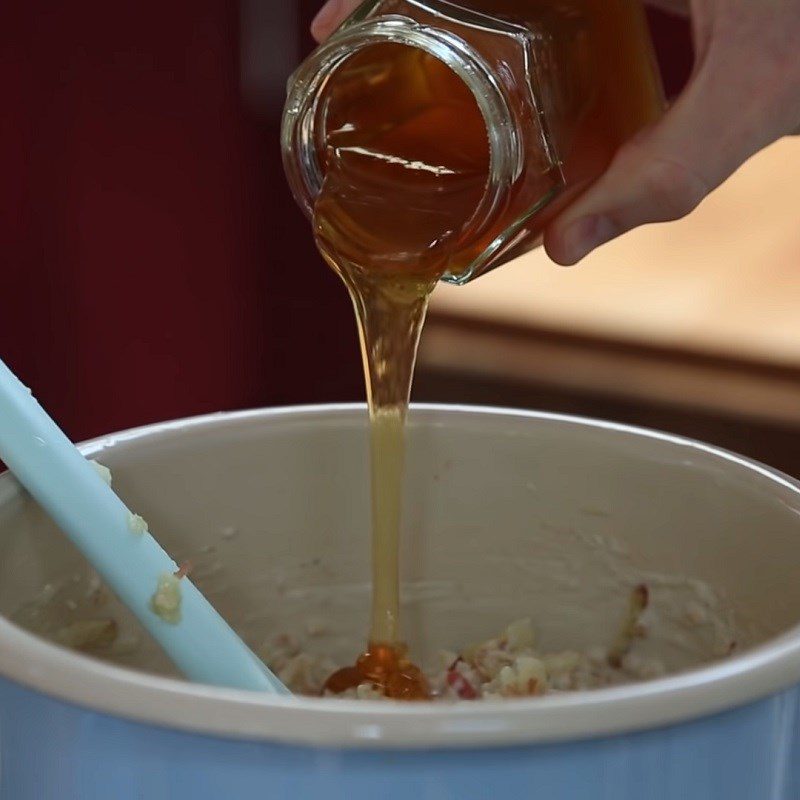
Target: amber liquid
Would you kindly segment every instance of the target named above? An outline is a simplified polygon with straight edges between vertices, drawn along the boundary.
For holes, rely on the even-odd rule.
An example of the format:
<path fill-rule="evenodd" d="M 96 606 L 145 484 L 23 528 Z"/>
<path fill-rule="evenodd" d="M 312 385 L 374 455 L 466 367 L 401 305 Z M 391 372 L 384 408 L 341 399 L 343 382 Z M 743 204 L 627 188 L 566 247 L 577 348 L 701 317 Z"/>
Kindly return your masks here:
<path fill-rule="evenodd" d="M 485 122 L 469 89 L 442 63 L 421 51 L 396 44 L 374 44 L 346 60 L 328 83 L 323 109 L 325 140 L 318 145 L 326 179 L 315 206 L 314 227 L 317 245 L 330 266 L 341 276 L 352 298 L 358 323 L 371 423 L 372 533 L 372 610 L 368 649 L 354 665 L 332 675 L 325 688 L 338 693 L 364 682 L 375 684 L 387 697 L 421 700 L 429 695 L 423 674 L 407 657 L 399 626 L 399 579 L 398 558 L 404 452 L 404 427 L 418 342 L 431 291 L 453 261 L 486 244 L 475 239 L 473 216 L 485 191 L 489 169 L 489 146 Z M 592 106 L 582 111 L 583 123 L 574 139 L 576 149 L 582 140 L 592 145 L 565 158 L 565 173 L 574 177 L 602 171 L 619 143 L 642 124 L 651 95 L 635 88 L 641 58 L 650 54 L 633 46 L 641 19 L 627 0 L 563 0 L 559 2 L 474 0 L 462 5 L 523 16 L 557 8 L 566 25 L 579 28 L 592 62 L 589 72 L 578 64 L 575 74 L 592 80 L 593 87 L 572 86 L 576 93 L 591 91 Z M 592 40 L 602 29 L 614 41 L 592 49 Z M 494 225 L 499 229 L 511 222 L 500 215 Z M 635 87 L 619 89 L 620 79 Z"/>
<path fill-rule="evenodd" d="M 326 688 L 337 693 L 366 681 L 380 687 L 387 696 L 402 699 L 423 699 L 429 694 L 422 673 L 407 659 L 399 630 L 399 584 L 398 555 L 404 457 L 404 426 L 418 341 L 431 291 L 445 270 L 448 253 L 456 246 L 483 193 L 488 169 L 488 144 L 485 126 L 472 95 L 460 80 L 438 61 L 416 50 L 397 45 L 379 45 L 349 59 L 337 74 L 327 106 L 326 179 L 315 208 L 314 225 L 319 250 L 345 283 L 353 300 L 358 322 L 371 422 L 372 506 L 372 606 L 369 648 L 354 665 L 330 678 Z"/>

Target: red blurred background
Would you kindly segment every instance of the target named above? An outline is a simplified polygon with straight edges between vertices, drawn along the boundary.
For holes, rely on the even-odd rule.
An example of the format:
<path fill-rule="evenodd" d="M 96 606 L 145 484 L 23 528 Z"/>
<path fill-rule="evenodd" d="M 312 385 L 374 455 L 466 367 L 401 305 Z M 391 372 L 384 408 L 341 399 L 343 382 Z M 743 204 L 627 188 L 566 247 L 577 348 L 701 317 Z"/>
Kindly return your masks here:
<path fill-rule="evenodd" d="M 352 314 L 345 293 L 315 252 L 306 221 L 294 204 L 283 179 L 278 143 L 282 88 L 289 71 L 312 46 L 306 29 L 321 0 L 243 0 L 243 4 L 211 0 L 109 4 L 104 2 L 5 3 L 0 11 L 0 172 L 0 254 L 4 279 L 0 297 L 0 354 L 75 439 L 157 420 L 217 410 L 276 404 L 361 399 L 363 390 Z M 690 40 L 686 23 L 653 11 L 651 20 L 668 93 L 675 94 L 691 68 Z"/>

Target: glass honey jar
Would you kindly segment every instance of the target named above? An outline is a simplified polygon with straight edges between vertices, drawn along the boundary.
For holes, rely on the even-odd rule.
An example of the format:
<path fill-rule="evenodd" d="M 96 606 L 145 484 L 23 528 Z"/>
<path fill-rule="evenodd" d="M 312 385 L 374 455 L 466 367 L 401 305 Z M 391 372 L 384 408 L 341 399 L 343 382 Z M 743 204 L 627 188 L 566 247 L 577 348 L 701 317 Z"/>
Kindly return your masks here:
<path fill-rule="evenodd" d="M 414 254 L 414 270 L 421 264 L 418 253 L 438 251 L 429 273 L 452 283 L 464 283 L 539 245 L 544 227 L 576 194 L 602 173 L 621 144 L 662 114 L 664 99 L 644 13 L 637 0 L 373 0 L 363 3 L 347 21 L 302 64 L 290 80 L 282 130 L 282 147 L 286 171 L 296 199 L 311 218 L 334 158 L 348 157 L 349 197 L 359 197 L 360 211 L 354 215 L 342 202 L 330 230 L 338 230 L 337 257 L 342 258 L 344 240 L 382 255 L 371 265 L 377 270 L 399 268 L 403 254 Z M 419 208 L 430 203 L 428 215 L 404 213 L 404 208 Z M 434 247 L 446 238 L 449 247 Z"/>

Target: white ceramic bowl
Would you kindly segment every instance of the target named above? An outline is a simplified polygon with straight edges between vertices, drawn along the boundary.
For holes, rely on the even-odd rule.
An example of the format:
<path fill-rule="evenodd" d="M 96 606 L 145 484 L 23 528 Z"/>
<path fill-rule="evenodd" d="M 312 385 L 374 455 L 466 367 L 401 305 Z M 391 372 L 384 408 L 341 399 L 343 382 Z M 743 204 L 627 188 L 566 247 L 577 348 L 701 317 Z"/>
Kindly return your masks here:
<path fill-rule="evenodd" d="M 419 405 L 411 413 L 403 561 L 406 584 L 405 627 L 417 654 L 490 636 L 518 616 L 532 616 L 545 647 L 589 646 L 614 634 L 632 584 L 641 579 L 680 587 L 685 578 L 703 580 L 736 614 L 742 637 L 737 655 L 648 683 L 520 701 L 441 707 L 292 698 L 287 700 L 188 684 L 172 677 L 163 659 L 148 642 L 121 659 L 162 675 L 106 664 L 59 648 L 0 617 L 0 788 L 13 798 L 176 797 L 250 797 L 270 785 L 276 797 L 375 797 L 485 798 L 540 790 L 552 798 L 796 798 L 800 786 L 793 755 L 800 669 L 800 558 L 800 493 L 796 482 L 768 468 L 700 443 L 618 425 L 528 412 Z M 90 442 L 83 451 L 112 468 L 115 488 L 174 556 L 196 561 L 196 580 L 223 614 L 254 643 L 279 630 L 301 630 L 305 620 L 323 618 L 328 630 L 309 645 L 344 658 L 352 655 L 367 624 L 368 496 L 365 411 L 361 406 L 333 406 L 253 411 L 161 424 Z M 71 613 L 67 599 L 84 597 L 88 573 L 80 558 L 8 476 L 0 477 L 0 613 L 49 632 Z M 673 666 L 693 665 L 703 654 L 659 641 Z M 118 616 L 125 631 L 134 625 L 112 600 L 101 612 Z"/>

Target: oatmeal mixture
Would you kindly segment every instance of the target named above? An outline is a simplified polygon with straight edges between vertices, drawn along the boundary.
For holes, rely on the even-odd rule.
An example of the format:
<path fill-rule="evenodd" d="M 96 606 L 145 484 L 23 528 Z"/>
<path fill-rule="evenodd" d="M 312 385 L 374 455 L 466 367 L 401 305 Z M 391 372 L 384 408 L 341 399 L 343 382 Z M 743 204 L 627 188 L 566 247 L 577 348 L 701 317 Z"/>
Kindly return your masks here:
<path fill-rule="evenodd" d="M 640 620 L 647 607 L 649 593 L 646 585 L 638 585 L 631 592 L 628 614 L 621 624 L 617 638 L 607 646 L 599 645 L 586 651 L 543 652 L 537 648 L 534 628 L 531 618 L 514 621 L 497 637 L 457 652 L 442 650 L 438 656 L 438 667 L 427 672 L 433 700 L 444 701 L 517 698 L 604 687 L 656 678 L 666 673 L 663 663 L 655 658 L 642 656 L 636 652 L 636 642 L 647 637 L 647 627 Z M 340 666 L 330 659 L 309 655 L 295 637 L 285 634 L 276 637 L 261 648 L 261 655 L 269 666 L 294 693 L 315 696 L 321 695 L 326 679 Z M 372 684 L 363 683 L 356 688 L 336 696 L 363 699 L 384 699 L 380 690 Z M 733 651 L 736 643 L 731 639 L 728 650 Z"/>

